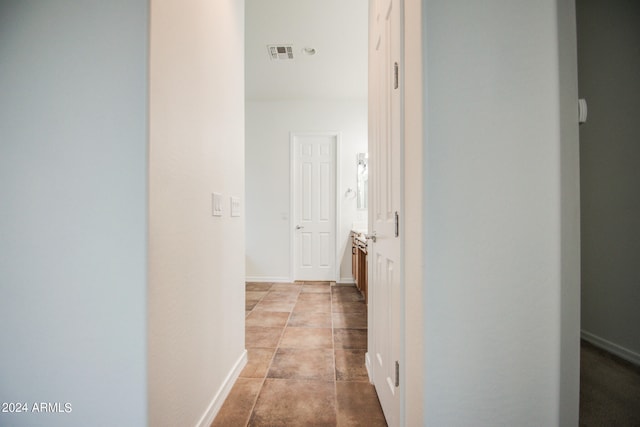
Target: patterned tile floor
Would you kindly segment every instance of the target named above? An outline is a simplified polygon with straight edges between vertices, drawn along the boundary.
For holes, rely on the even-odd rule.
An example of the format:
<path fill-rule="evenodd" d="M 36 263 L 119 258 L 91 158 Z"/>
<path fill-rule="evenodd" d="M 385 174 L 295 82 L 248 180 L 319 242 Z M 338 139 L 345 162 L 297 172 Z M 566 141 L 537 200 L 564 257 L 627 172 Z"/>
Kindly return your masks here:
<path fill-rule="evenodd" d="M 297 282 L 292 284 L 246 283 L 246 345 L 249 360 L 212 425 L 225 427 L 250 426 L 387 426 L 374 388 L 368 381 L 364 360 L 367 344 L 367 321 L 366 306 L 360 293 L 352 286 L 334 286 L 329 282 Z"/>

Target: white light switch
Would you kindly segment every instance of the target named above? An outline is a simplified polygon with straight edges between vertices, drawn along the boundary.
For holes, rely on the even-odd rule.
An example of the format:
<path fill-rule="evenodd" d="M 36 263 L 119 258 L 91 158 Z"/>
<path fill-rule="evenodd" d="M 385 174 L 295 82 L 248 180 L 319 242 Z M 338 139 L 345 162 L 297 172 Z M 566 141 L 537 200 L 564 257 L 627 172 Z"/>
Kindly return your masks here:
<path fill-rule="evenodd" d="M 217 193 L 212 193 L 212 215 L 215 216 L 222 216 L 223 212 L 223 198 L 221 194 Z"/>
<path fill-rule="evenodd" d="M 240 215 L 240 198 L 238 197 L 231 196 L 230 198 L 231 212 L 231 216 L 234 217 L 239 217 Z"/>

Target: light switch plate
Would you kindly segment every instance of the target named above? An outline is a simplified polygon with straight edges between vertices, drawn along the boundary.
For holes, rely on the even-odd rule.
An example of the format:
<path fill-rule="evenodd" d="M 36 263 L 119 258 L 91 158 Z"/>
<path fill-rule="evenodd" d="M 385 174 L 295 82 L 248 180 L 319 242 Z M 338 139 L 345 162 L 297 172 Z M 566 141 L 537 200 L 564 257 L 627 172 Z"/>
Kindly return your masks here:
<path fill-rule="evenodd" d="M 223 199 L 222 194 L 216 193 L 212 193 L 212 215 L 215 216 L 222 216 L 223 212 Z"/>
<path fill-rule="evenodd" d="M 231 216 L 234 217 L 239 217 L 241 209 L 240 208 L 240 199 L 239 197 L 231 196 L 230 198 L 231 212 Z"/>

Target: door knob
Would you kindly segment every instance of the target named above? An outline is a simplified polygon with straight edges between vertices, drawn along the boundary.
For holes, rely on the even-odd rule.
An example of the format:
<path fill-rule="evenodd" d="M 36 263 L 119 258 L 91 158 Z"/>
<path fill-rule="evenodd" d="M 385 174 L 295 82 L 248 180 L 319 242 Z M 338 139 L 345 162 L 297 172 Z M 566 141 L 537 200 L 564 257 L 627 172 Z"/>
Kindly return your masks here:
<path fill-rule="evenodd" d="M 376 235 L 376 231 L 375 231 L 371 234 L 365 234 L 365 236 L 364 237 L 368 240 L 372 240 L 375 244 L 377 236 Z"/>
<path fill-rule="evenodd" d="M 296 228 L 296 230 L 299 230 L 304 228 L 304 226 L 297 225 Z"/>

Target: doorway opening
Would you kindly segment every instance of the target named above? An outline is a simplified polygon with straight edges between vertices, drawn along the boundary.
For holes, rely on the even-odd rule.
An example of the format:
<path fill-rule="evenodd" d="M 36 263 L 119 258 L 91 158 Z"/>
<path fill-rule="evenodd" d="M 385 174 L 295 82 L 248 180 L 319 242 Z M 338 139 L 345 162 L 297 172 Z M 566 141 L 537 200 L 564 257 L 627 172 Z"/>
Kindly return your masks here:
<path fill-rule="evenodd" d="M 310 286 L 307 282 L 318 280 L 353 286 L 351 229 L 370 230 L 371 216 L 367 210 L 358 210 L 358 158 L 369 153 L 371 129 L 381 135 L 387 131 L 400 133 L 401 81 L 389 85 L 389 78 L 401 74 L 401 1 L 373 2 L 362 0 L 346 2 L 335 0 L 320 3 L 291 0 L 247 0 L 245 25 L 246 145 L 246 263 L 247 281 L 257 288 L 260 283 L 283 286 Z M 385 390 L 391 390 L 390 407 L 383 410 L 394 425 L 400 418 L 399 366 L 401 283 L 400 234 L 394 232 L 400 213 L 400 191 L 391 189 L 391 185 L 400 185 L 400 146 L 391 149 L 391 141 L 400 144 L 399 138 L 385 138 L 372 160 L 372 170 L 385 171 L 385 199 L 378 206 L 393 209 L 380 218 L 380 251 L 376 252 L 388 264 L 384 270 L 378 268 L 372 278 L 387 286 L 388 294 L 369 292 L 370 308 L 380 315 L 377 326 L 384 325 L 374 339 L 367 340 L 367 348 L 372 348 L 376 364 L 369 363 L 368 378 L 383 383 Z M 377 70 L 373 77 L 380 80 L 377 102 L 393 104 L 393 108 L 380 108 L 374 117 L 394 121 L 383 128 L 370 126 L 369 86 L 369 21 L 370 5 L 385 23 L 378 30 L 384 41 L 380 46 Z M 371 193 L 375 177 L 369 175 L 368 194 L 371 209 L 376 196 Z M 322 146 L 330 148 L 324 152 L 327 161 L 313 159 L 315 153 L 322 155 Z M 389 325 L 385 321 L 385 314 L 394 317 Z M 384 310 L 385 305 L 394 305 L 394 311 Z M 397 257 L 391 257 L 388 251 L 397 251 Z M 392 270 L 394 274 L 390 281 L 385 279 Z M 391 339 L 395 344 L 386 345 L 383 341 Z M 398 163 L 390 171 L 392 161 Z M 333 312 L 334 320 L 341 313 Z"/>
<path fill-rule="evenodd" d="M 640 395 L 640 340 L 636 326 L 640 321 L 637 303 L 640 299 L 638 254 L 640 250 L 640 195 L 638 191 L 640 152 L 640 126 L 636 118 L 640 105 L 638 98 L 640 91 L 640 53 L 637 48 L 640 38 L 640 6 L 635 2 L 616 0 L 604 4 L 583 0 L 577 0 L 576 5 L 579 97 L 587 100 L 589 112 L 586 123 L 580 125 L 581 249 L 581 338 L 580 425 L 606 425 L 613 424 L 636 425 L 640 422 L 636 403 Z M 612 394 L 607 391 L 613 388 L 620 392 Z"/>

